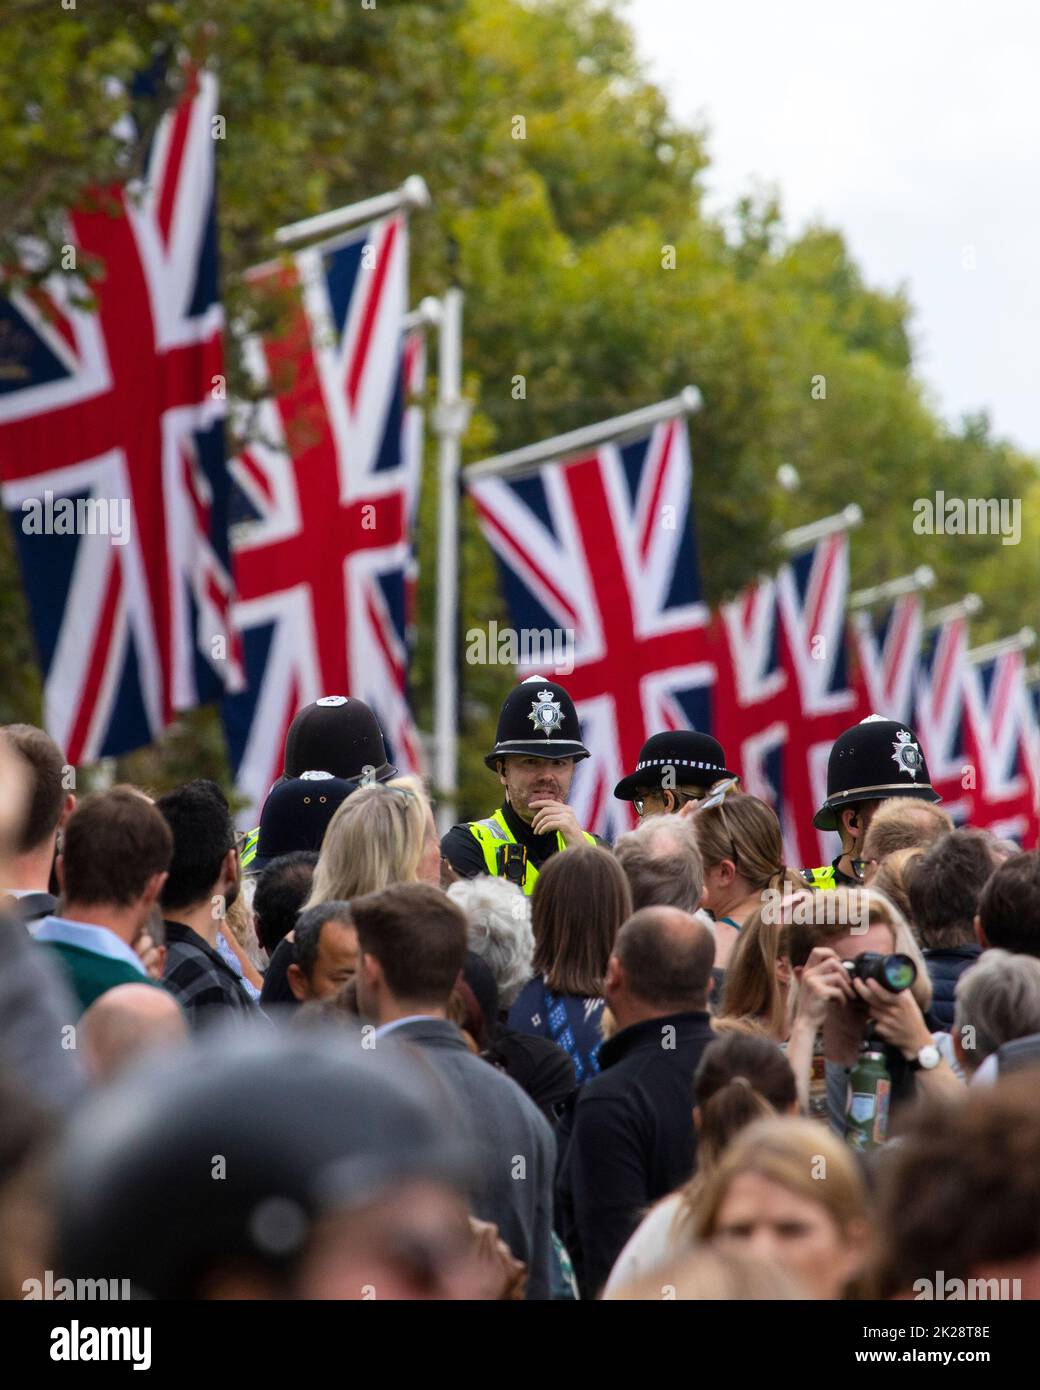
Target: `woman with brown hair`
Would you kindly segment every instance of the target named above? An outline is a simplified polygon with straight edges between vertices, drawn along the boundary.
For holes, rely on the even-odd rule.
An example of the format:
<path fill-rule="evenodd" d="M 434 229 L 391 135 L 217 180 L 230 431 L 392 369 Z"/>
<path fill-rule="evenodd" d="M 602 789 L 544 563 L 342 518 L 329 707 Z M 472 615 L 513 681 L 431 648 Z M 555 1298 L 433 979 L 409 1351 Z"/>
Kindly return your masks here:
<path fill-rule="evenodd" d="M 781 829 L 776 814 L 765 802 L 730 785 L 700 804 L 694 804 L 689 813 L 703 861 L 705 873 L 705 905 L 715 918 L 716 971 L 725 971 L 740 932 L 753 913 L 762 908 L 766 892 L 773 897 L 793 889 L 809 887 L 804 878 L 785 866 Z"/>
<path fill-rule="evenodd" d="M 515 1000 L 508 1014 L 508 1026 L 520 1032 L 551 1038 L 572 1057 L 579 1085 L 599 1071 L 595 1053 L 601 1042 L 600 1021 L 603 1011 L 602 983 L 617 931 L 633 909 L 626 875 L 611 852 L 597 846 L 584 845 L 553 855 L 539 874 L 531 899 L 535 974 Z"/>
<path fill-rule="evenodd" d="M 790 1030 L 788 999 L 792 976 L 789 955 L 787 914 L 770 905 L 755 911 L 742 927 L 729 959 L 721 1002 L 718 1006 L 715 1021 L 719 1031 L 747 1024 L 749 1032 L 761 1031 L 777 1044 L 785 1042 Z"/>

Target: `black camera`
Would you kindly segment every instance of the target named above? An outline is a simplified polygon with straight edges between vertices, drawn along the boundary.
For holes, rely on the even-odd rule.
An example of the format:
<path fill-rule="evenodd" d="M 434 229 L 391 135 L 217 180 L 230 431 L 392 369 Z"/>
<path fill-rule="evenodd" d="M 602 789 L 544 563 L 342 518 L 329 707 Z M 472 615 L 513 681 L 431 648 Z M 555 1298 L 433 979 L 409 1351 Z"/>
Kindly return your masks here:
<path fill-rule="evenodd" d="M 506 844 L 498 847 L 497 856 L 500 875 L 510 882 L 522 888 L 525 880 L 527 864 L 527 854 L 525 846 L 517 844 Z"/>
<path fill-rule="evenodd" d="M 911 987 L 917 978 L 917 969 L 913 960 L 905 954 L 892 954 L 886 955 L 874 952 L 865 952 L 852 960 L 846 960 L 842 962 L 851 979 L 875 980 L 891 993 L 901 992 Z"/>

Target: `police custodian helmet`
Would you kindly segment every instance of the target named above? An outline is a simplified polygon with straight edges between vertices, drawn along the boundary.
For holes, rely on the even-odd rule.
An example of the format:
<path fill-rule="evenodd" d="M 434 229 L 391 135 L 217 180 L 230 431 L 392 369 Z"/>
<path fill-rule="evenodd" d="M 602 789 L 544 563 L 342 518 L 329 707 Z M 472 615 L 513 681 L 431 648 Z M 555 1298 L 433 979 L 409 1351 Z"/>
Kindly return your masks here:
<path fill-rule="evenodd" d="M 835 742 L 829 755 L 826 800 L 813 819 L 813 825 L 819 830 L 837 830 L 841 808 L 865 801 L 904 796 L 935 802 L 942 798 L 931 785 L 927 765 L 916 734 L 908 724 L 871 714 L 858 724 L 843 732 Z"/>
<path fill-rule="evenodd" d="M 534 756 L 548 758 L 573 758 L 577 760 L 591 756 L 581 740 L 581 730 L 573 702 L 565 689 L 561 685 L 535 674 L 514 687 L 503 703 L 498 722 L 495 745 L 485 759 L 486 765 L 494 772 L 497 759 L 507 756 Z"/>

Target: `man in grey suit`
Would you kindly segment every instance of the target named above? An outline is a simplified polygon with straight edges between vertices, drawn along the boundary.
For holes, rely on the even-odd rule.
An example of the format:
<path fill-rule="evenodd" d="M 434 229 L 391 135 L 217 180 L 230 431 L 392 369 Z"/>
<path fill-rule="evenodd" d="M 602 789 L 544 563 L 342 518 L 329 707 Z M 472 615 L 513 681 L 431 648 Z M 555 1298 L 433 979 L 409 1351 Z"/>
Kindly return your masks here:
<path fill-rule="evenodd" d="M 448 1001 L 463 965 L 467 944 L 467 919 L 441 890 L 422 884 L 398 884 L 353 900 L 350 908 L 360 947 L 357 977 L 358 1004 L 364 1018 L 379 1025 L 375 1034 L 376 1048 L 383 1038 L 418 1049 L 456 1104 L 459 1125 L 475 1152 L 481 1181 L 472 1201 L 473 1215 L 494 1223 L 515 1257 L 527 1265 L 527 1299 L 547 1299 L 551 1291 L 551 1227 L 555 1144 L 551 1128 L 537 1106 L 510 1078 L 470 1051 L 460 1030 L 446 1018 Z"/>

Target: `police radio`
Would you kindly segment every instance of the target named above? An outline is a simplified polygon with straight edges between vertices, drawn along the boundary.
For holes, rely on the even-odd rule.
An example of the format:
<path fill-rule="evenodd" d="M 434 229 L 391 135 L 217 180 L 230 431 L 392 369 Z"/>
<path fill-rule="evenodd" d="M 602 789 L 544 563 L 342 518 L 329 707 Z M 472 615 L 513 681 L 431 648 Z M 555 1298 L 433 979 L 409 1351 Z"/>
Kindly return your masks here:
<path fill-rule="evenodd" d="M 522 888 L 526 876 L 527 860 L 527 851 L 525 846 L 515 843 L 501 845 L 497 851 L 498 866 L 500 876 Z"/>

